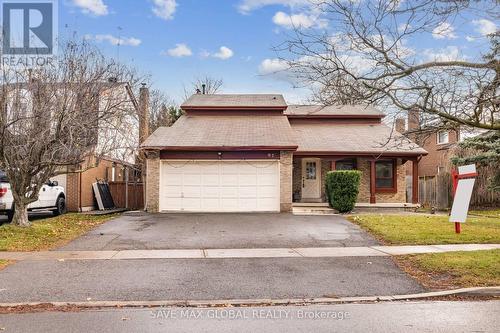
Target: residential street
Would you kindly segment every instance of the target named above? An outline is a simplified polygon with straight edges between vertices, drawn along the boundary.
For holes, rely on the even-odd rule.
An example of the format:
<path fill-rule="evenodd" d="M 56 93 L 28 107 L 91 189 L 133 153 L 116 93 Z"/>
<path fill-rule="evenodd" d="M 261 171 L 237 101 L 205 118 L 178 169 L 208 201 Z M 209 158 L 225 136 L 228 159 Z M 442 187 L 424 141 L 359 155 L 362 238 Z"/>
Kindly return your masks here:
<path fill-rule="evenodd" d="M 260 298 L 292 298 L 334 296 L 360 296 L 416 293 L 424 291 L 422 287 L 398 268 L 389 257 L 346 257 L 344 258 L 296 258 L 180 259 L 137 259 L 131 260 L 23 261 L 10 266 L 0 272 L 0 302 L 60 301 L 111 300 L 185 300 Z"/>
<path fill-rule="evenodd" d="M 71 260 L 21 261 L 0 271 L 0 302 L 72 301 L 99 300 L 197 300 L 265 298 L 288 298 L 390 295 L 423 292 L 424 288 L 398 268 L 390 257 L 379 256 L 307 258 L 298 256 L 293 258 L 158 259 L 102 260 Z M 378 244 L 371 236 L 340 216 L 296 216 L 289 214 L 157 214 L 139 213 L 130 215 L 126 214 L 110 221 L 61 248 L 65 250 L 101 250 L 175 248 L 228 248 L 232 246 L 249 247 L 260 245 L 266 248 L 274 248 L 282 245 L 297 247 L 306 245 L 320 247 L 335 244 L 343 249 L 345 245 L 369 246 Z"/>
<path fill-rule="evenodd" d="M 0 315 L 0 328 L 8 332 L 127 332 L 288 332 L 436 332 L 497 332 L 500 324 L 500 301 L 474 302 L 429 302 L 402 302 L 367 304 L 343 304 L 323 306 L 253 307 L 247 308 L 212 308 L 208 309 L 192 308 L 113 309 L 96 310 L 76 312 L 50 312 Z"/>

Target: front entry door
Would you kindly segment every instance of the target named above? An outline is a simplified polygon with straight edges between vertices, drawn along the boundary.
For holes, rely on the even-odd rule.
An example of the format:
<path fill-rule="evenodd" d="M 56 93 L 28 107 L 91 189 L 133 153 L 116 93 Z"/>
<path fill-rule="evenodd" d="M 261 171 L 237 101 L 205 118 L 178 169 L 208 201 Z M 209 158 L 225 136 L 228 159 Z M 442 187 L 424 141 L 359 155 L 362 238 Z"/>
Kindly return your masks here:
<path fill-rule="evenodd" d="M 320 170 L 321 172 L 320 163 L 320 159 L 302 159 L 302 200 L 305 201 L 310 200 L 317 201 L 321 199 L 321 191 L 320 189 L 321 179 Z"/>

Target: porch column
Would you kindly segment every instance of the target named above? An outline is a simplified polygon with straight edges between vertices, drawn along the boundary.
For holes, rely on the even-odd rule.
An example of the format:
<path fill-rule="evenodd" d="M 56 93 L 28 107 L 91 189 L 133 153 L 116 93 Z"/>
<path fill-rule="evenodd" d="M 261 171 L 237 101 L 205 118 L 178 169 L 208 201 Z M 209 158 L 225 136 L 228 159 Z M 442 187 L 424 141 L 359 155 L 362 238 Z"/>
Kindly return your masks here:
<path fill-rule="evenodd" d="M 370 202 L 371 204 L 375 204 L 376 203 L 375 186 L 376 171 L 375 168 L 375 160 L 370 160 Z"/>
<path fill-rule="evenodd" d="M 412 203 L 414 204 L 418 204 L 419 202 L 419 191 L 418 186 L 419 182 L 418 181 L 419 177 L 418 172 L 418 158 L 415 158 L 412 162 L 412 189 Z"/>
<path fill-rule="evenodd" d="M 332 160 L 331 163 L 331 171 L 335 171 L 336 169 L 336 160 Z"/>

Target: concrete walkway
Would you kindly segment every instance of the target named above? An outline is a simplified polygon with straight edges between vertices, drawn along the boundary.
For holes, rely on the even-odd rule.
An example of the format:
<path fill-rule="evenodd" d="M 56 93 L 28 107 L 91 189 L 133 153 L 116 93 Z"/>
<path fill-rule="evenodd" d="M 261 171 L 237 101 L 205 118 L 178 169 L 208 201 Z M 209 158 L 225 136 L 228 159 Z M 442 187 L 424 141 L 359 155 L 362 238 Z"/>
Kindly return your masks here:
<path fill-rule="evenodd" d="M 406 246 L 380 246 L 358 247 L 327 247 L 305 248 L 260 248 L 238 249 L 181 249 L 159 250 L 131 250 L 109 251 L 55 251 L 33 252 L 0 252 L 0 259 L 20 261 L 31 260 L 39 261 L 48 260 L 114 260 L 137 259 L 213 259 L 236 258 L 289 258 L 350 257 L 370 257 L 430 253 L 439 253 L 457 251 L 470 251 L 500 249 L 500 244 L 458 244 L 454 245 L 428 245 Z"/>

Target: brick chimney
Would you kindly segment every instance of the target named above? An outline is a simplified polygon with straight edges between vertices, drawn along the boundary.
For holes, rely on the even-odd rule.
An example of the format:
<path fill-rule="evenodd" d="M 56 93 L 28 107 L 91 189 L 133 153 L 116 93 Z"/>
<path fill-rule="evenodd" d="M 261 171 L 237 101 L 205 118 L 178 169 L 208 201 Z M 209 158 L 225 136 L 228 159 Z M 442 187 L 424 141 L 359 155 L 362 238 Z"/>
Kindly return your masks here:
<path fill-rule="evenodd" d="M 150 100 L 149 89 L 147 88 L 145 82 L 140 89 L 139 98 L 139 139 L 140 143 L 143 143 L 145 139 L 149 136 L 149 116 Z"/>
<path fill-rule="evenodd" d="M 413 130 L 420 129 L 421 126 L 420 121 L 420 113 L 418 109 L 413 109 L 408 112 L 408 129 L 409 131 Z"/>
<path fill-rule="evenodd" d="M 405 127 L 406 123 L 404 118 L 397 118 L 395 121 L 395 127 L 396 131 L 402 134 L 405 133 L 406 129 Z"/>

